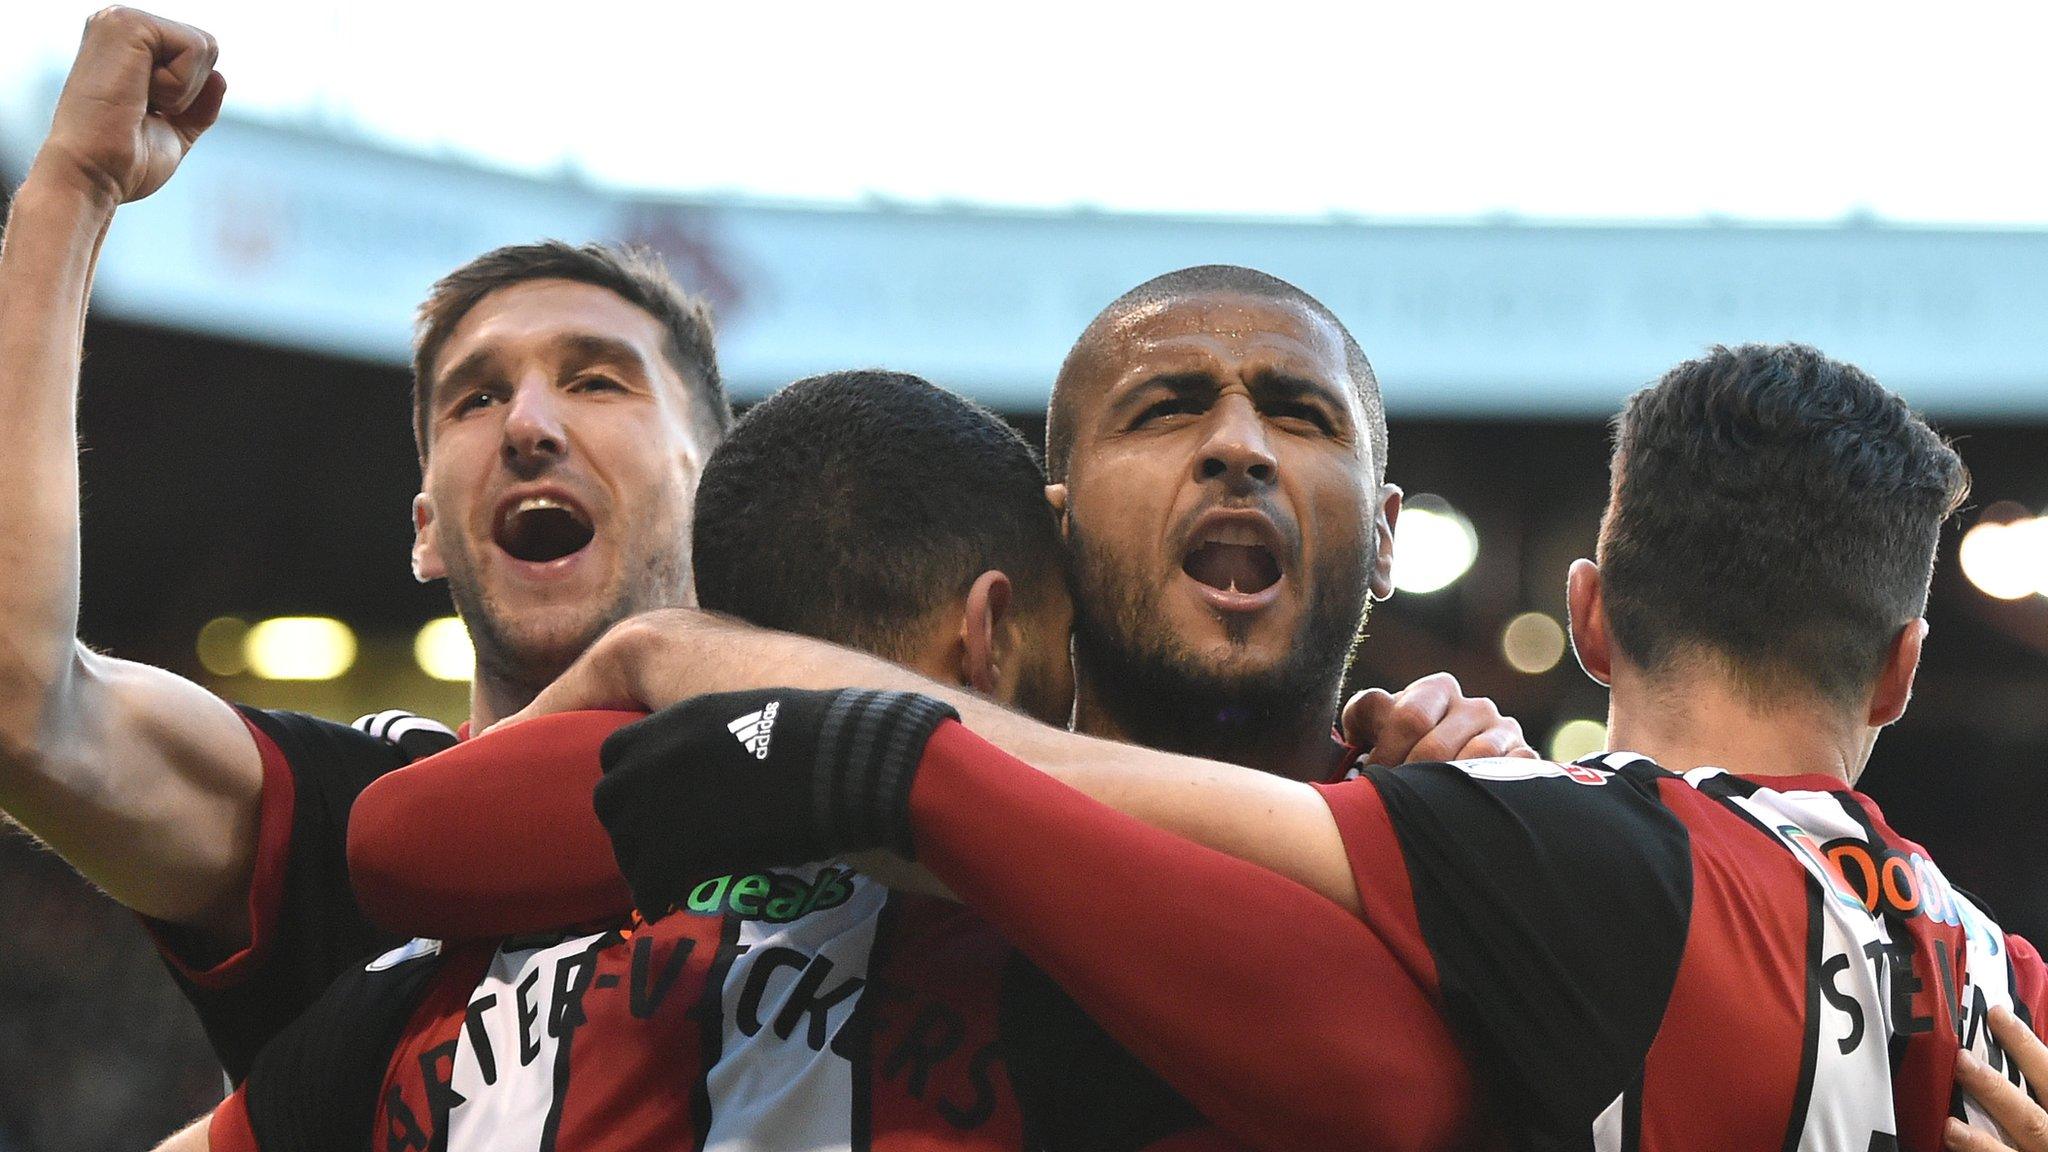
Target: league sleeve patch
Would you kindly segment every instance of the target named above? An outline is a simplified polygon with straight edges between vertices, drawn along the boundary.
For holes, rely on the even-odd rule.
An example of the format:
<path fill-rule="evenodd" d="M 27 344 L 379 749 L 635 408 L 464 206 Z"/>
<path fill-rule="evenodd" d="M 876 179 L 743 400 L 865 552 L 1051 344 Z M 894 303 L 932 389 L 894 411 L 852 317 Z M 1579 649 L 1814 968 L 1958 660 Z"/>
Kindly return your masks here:
<path fill-rule="evenodd" d="M 359 717 L 350 726 L 402 750 L 410 760 L 417 760 L 454 746 L 460 740 L 455 732 L 440 722 L 401 710 L 388 710 Z"/>
<path fill-rule="evenodd" d="M 375 958 L 366 965 L 365 971 L 374 973 L 389 970 L 407 962 L 441 954 L 443 945 L 440 940 L 416 938 Z"/>
<path fill-rule="evenodd" d="M 1518 758 L 1502 757 L 1453 762 L 1453 766 L 1475 779 L 1500 782 L 1509 782 L 1551 778 L 1562 778 L 1588 786 L 1604 786 L 1615 773 L 1587 764 L 1562 764 Z"/>

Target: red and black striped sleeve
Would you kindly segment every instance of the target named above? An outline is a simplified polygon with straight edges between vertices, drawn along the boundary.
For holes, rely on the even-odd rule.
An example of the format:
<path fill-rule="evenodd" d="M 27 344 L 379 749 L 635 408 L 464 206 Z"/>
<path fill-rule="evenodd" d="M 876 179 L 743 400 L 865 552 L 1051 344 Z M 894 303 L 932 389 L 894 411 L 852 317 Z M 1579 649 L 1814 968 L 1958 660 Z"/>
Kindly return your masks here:
<path fill-rule="evenodd" d="M 249 897 L 250 940 L 225 957 L 177 926 L 144 920 L 186 998 L 192 1002 L 219 1058 L 233 1081 L 241 1081 L 259 1049 L 317 999 L 338 975 L 399 943 L 402 938 L 379 930 L 365 918 L 350 888 L 344 856 L 350 807 L 367 784 L 408 762 L 413 751 L 368 732 L 302 714 L 241 708 L 242 715 L 261 754 L 263 772 L 256 859 Z"/>
<path fill-rule="evenodd" d="M 1689 832 L 1657 796 L 1660 771 L 1644 763 L 1619 772 L 1518 760 L 1369 768 L 1362 778 L 1323 788 L 1352 859 L 1366 918 L 1412 976 L 1435 990 L 1495 1114 L 1547 1147 L 1583 1142 L 1602 1114 L 1640 1098 L 1643 1063 L 1655 1040 L 1685 953 L 1693 894 Z"/>

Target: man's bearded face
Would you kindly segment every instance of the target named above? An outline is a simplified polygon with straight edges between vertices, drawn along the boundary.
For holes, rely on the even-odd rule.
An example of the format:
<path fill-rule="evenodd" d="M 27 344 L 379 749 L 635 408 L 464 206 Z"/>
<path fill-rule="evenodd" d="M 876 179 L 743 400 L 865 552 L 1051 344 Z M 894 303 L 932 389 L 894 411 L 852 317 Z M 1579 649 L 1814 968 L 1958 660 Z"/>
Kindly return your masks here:
<path fill-rule="evenodd" d="M 1077 673 L 1096 698 L 1118 703 L 1127 725 L 1164 707 L 1176 723 L 1261 722 L 1261 713 L 1297 720 L 1308 709 L 1330 709 L 1373 589 L 1384 582 L 1380 542 L 1396 504 L 1377 485 L 1363 414 L 1349 378 L 1343 335 L 1328 320 L 1291 301 L 1215 293 L 1144 306 L 1119 319 L 1075 367 L 1087 388 L 1077 397 L 1065 509 L 1077 594 Z"/>

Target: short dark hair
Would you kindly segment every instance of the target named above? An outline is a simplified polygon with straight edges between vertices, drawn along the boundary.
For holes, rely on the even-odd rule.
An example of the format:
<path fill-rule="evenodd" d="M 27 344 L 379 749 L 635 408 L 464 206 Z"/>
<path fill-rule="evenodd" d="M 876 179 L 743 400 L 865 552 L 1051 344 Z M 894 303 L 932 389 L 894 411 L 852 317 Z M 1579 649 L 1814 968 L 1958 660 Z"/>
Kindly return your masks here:
<path fill-rule="evenodd" d="M 1383 479 L 1388 445 L 1386 421 L 1378 380 L 1362 348 L 1342 321 L 1317 299 L 1288 282 L 1264 272 L 1238 265 L 1212 264 L 1184 268 L 1157 276 L 1127 291 L 1104 308 L 1090 322 L 1069 353 L 1054 384 L 1047 411 L 1046 453 L 1048 473 L 1057 481 L 1065 480 L 1073 438 L 1073 404 L 1069 375 L 1079 353 L 1101 338 L 1116 321 L 1134 309 L 1159 302 L 1216 294 L 1237 294 L 1298 304 L 1328 322 L 1342 335 L 1347 371 L 1362 408 L 1377 479 Z"/>
<path fill-rule="evenodd" d="M 796 381 L 745 413 L 706 465 L 697 493 L 692 546 L 698 603 L 765 626 L 814 636 L 901 660 L 928 614 L 958 599 L 983 571 L 1002 569 L 1026 595 L 1029 586 L 1064 588 L 1064 568 L 1056 517 L 1044 493 L 1043 469 L 1029 443 L 993 413 L 917 376 L 869 369 L 833 373 Z"/>
<path fill-rule="evenodd" d="M 1940 528 L 1967 495 L 1968 475 L 1959 455 L 1900 399 L 1859 369 L 1800 344 L 1748 344 L 1685 362 L 1631 398 L 1614 422 L 1613 487 L 1599 542 L 1604 598 L 1615 645 L 1630 661 L 1655 673 L 1676 657 L 1716 657 L 1759 699 L 1802 687 L 1846 708 L 1863 700 L 1880 672 L 1900 628 L 1924 611 Z"/>
<path fill-rule="evenodd" d="M 458 324 L 483 299 L 497 290 L 528 281 L 555 279 L 585 283 L 609 290 L 659 320 L 668 337 L 664 351 L 699 404 L 708 443 L 715 444 L 734 421 L 716 360 L 710 307 L 703 299 L 683 291 L 657 256 L 643 247 L 596 243 L 577 245 L 551 239 L 536 243 L 504 246 L 485 253 L 436 281 L 418 310 L 413 361 L 415 439 L 421 461 L 427 456 L 432 366 Z"/>

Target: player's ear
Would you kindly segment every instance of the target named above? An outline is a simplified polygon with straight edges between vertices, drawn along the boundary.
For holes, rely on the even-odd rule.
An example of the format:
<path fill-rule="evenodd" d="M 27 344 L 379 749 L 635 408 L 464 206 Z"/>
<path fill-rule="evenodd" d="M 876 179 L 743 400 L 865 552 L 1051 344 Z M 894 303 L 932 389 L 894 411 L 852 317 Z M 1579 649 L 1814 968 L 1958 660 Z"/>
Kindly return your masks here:
<path fill-rule="evenodd" d="M 1574 651 L 1580 665 L 1592 679 L 1604 686 L 1611 686 L 1612 679 L 1610 639 L 1600 570 L 1592 560 L 1581 558 L 1573 562 L 1569 570 L 1567 594 L 1570 634 Z"/>
<path fill-rule="evenodd" d="M 981 574 L 969 589 L 961 618 L 959 653 L 960 662 L 959 680 L 983 695 L 997 699 L 1005 680 L 1005 666 L 1015 649 L 1011 613 L 1014 591 L 1010 578 L 999 570 L 990 570 Z"/>
<path fill-rule="evenodd" d="M 1045 494 L 1056 515 L 1059 524 L 1062 540 L 1066 538 L 1068 529 L 1069 495 L 1068 487 L 1064 482 L 1045 485 Z"/>
<path fill-rule="evenodd" d="M 1379 491 L 1379 503 L 1374 515 L 1373 526 L 1377 548 L 1375 565 L 1368 577 L 1371 596 L 1379 600 L 1386 600 L 1393 592 L 1394 539 L 1395 527 L 1401 508 L 1403 492 L 1397 485 L 1381 484 Z"/>
<path fill-rule="evenodd" d="M 1867 721 L 1871 727 L 1882 727 L 1897 721 L 1907 708 L 1925 637 L 1930 629 L 1925 618 L 1916 618 L 1903 626 L 1894 640 L 1872 696 Z"/>
<path fill-rule="evenodd" d="M 416 580 L 422 583 L 445 577 L 447 573 L 438 544 L 436 523 L 428 496 L 423 492 L 416 495 L 412 503 L 412 515 L 414 530 L 414 540 L 411 552 L 411 567 Z"/>

